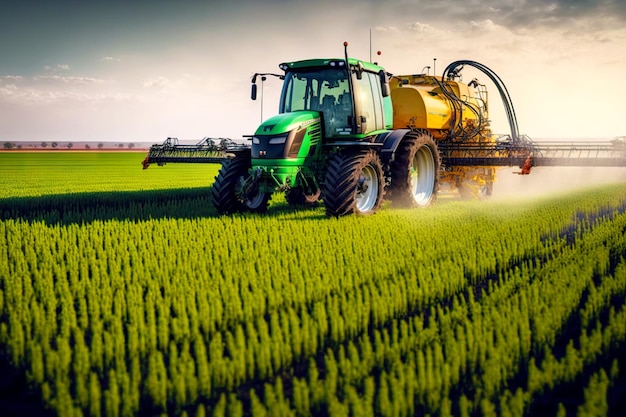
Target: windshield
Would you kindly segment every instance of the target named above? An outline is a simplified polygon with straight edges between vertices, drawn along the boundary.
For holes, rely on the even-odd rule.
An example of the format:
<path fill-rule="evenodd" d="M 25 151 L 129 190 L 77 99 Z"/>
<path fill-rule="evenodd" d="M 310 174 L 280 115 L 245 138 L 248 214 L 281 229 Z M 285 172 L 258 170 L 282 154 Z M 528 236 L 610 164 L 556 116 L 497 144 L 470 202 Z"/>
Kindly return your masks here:
<path fill-rule="evenodd" d="M 352 102 L 346 70 L 337 68 L 326 68 L 297 72 L 286 72 L 281 101 L 281 113 L 303 110 L 314 110 L 322 113 L 327 137 L 351 133 L 350 118 L 352 114 Z"/>

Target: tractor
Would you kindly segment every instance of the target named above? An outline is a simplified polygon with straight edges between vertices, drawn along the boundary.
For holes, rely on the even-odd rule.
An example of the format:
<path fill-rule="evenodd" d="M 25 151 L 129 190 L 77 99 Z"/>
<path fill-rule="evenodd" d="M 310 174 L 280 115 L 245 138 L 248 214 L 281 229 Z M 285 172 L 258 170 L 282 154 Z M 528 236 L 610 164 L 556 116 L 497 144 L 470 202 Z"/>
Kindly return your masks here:
<path fill-rule="evenodd" d="M 345 58 L 314 59 L 283 63 L 279 67 L 284 73 L 276 76 L 283 80 L 278 114 L 262 122 L 250 139 L 250 148 L 237 150 L 234 157 L 225 161 L 215 180 L 212 192 L 213 201 L 219 213 L 246 211 L 264 212 L 273 193 L 284 191 L 286 202 L 296 205 L 313 205 L 322 199 L 328 216 L 342 216 L 350 214 L 372 214 L 378 210 L 386 194 L 393 203 L 406 207 L 427 206 L 435 200 L 438 186 L 440 159 L 433 133 L 416 121 L 413 125 L 395 126 L 393 97 L 390 76 L 380 65 L 347 57 L 347 42 Z M 252 86 L 252 99 L 256 98 L 256 74 Z M 430 117 L 424 112 L 414 117 Z M 399 77 L 397 86 L 405 82 Z"/>

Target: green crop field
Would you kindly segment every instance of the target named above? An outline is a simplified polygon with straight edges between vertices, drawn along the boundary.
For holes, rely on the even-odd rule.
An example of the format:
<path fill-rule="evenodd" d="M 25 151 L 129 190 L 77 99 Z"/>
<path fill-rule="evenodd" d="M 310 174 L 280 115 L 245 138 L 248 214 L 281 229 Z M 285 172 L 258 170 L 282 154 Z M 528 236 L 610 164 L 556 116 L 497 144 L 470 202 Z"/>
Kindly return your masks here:
<path fill-rule="evenodd" d="M 142 153 L 0 152 L 0 408 L 2 415 L 121 416 L 185 415 L 190 416 L 576 416 L 623 415 L 626 405 L 626 184 L 612 184 L 534 200 L 466 201 L 443 199 L 428 209 L 402 210 L 386 205 L 376 216 L 325 218 L 323 206 L 296 210 L 275 196 L 266 215 L 249 214 L 219 217 L 210 202 L 210 190 L 218 165 L 173 164 L 141 170 Z"/>

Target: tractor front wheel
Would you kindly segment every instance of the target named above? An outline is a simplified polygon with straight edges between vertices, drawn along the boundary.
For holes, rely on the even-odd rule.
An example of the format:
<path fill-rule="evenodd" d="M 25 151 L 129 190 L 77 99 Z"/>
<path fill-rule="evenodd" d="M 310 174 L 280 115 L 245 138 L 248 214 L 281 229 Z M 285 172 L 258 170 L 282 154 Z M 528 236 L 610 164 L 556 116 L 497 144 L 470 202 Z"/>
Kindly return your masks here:
<path fill-rule="evenodd" d="M 371 150 L 335 154 L 330 160 L 325 180 L 323 197 L 327 216 L 337 217 L 352 214 L 371 214 L 376 212 L 382 203 L 384 191 L 384 175 L 381 162 L 375 151 Z"/>
<path fill-rule="evenodd" d="M 227 214 L 246 211 L 261 212 L 266 211 L 271 194 L 261 192 L 258 188 L 258 185 L 250 187 L 246 187 L 246 181 L 248 181 L 250 176 L 249 171 L 251 167 L 251 159 L 249 153 L 242 153 L 224 162 L 215 179 L 212 191 L 212 197 L 213 203 L 219 214 Z M 247 189 L 245 193 L 242 191 L 246 188 L 253 188 L 252 190 Z"/>

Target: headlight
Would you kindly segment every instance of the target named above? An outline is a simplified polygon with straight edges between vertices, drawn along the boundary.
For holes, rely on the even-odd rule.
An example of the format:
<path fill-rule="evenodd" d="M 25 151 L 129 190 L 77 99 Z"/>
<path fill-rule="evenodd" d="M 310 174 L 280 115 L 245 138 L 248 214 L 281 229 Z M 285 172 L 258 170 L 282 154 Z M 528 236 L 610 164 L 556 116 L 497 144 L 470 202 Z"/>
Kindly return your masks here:
<path fill-rule="evenodd" d="M 286 142 L 287 136 L 285 135 L 286 136 L 282 136 L 271 138 L 268 143 L 271 145 L 279 144 L 283 144 Z"/>
<path fill-rule="evenodd" d="M 260 139 L 257 137 L 253 137 L 252 139 L 252 143 L 256 145 L 259 145 L 260 143 Z"/>

